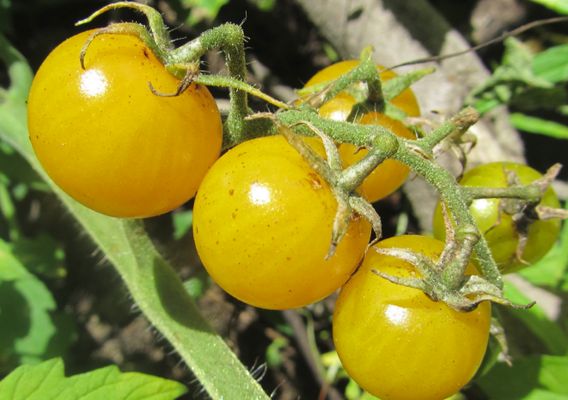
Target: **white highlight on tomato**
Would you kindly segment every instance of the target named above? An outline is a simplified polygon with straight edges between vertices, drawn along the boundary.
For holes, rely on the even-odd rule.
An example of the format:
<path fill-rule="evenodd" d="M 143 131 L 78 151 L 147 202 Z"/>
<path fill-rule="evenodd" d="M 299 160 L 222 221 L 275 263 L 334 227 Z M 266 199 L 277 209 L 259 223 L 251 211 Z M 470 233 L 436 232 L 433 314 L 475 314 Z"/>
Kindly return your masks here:
<path fill-rule="evenodd" d="M 80 85 L 81 91 L 90 97 L 94 97 L 102 95 L 107 91 L 108 85 L 107 79 L 101 71 L 95 69 L 91 69 L 84 72 L 81 76 L 80 81 Z"/>
<path fill-rule="evenodd" d="M 267 187 L 261 184 L 257 183 L 253 183 L 250 188 L 248 195 L 252 203 L 256 205 L 261 205 L 266 204 L 271 201 L 270 191 Z"/>

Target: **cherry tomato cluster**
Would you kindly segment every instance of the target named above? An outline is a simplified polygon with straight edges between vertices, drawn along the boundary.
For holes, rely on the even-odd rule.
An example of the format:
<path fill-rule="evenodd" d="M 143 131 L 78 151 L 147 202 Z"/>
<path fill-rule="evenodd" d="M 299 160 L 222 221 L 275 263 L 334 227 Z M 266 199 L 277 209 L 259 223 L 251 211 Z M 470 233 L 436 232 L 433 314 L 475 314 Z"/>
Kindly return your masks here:
<path fill-rule="evenodd" d="M 180 82 L 168 72 L 147 46 L 131 35 L 101 35 L 91 42 L 82 64 L 79 56 L 92 32 L 80 33 L 64 42 L 47 57 L 33 81 L 28 102 L 30 139 L 37 156 L 47 173 L 63 191 L 93 210 L 116 217 L 146 217 L 168 212 L 195 196 L 193 230 L 197 251 L 210 276 L 228 293 L 247 304 L 268 309 L 285 309 L 305 306 L 326 297 L 342 287 L 333 316 L 333 338 L 344 368 L 363 388 L 382 399 L 442 399 L 459 391 L 473 377 L 483 358 L 488 339 L 491 314 L 490 303 L 484 302 L 470 312 L 459 312 L 426 296 L 421 290 L 398 285 L 376 275 L 382 273 L 397 277 L 421 277 L 413 264 L 385 253 L 384 249 L 405 249 L 437 262 L 445 246 L 442 241 L 424 236 L 400 236 L 383 240 L 368 248 L 372 224 L 356 213 L 350 217 L 346 233 L 332 253 L 329 247 L 338 206 L 333 188 L 283 136 L 266 136 L 239 143 L 219 158 L 222 142 L 222 122 L 214 100 L 206 87 L 193 84 L 177 96 L 162 95 L 176 92 Z M 529 223 L 521 240 L 516 223 L 497 199 L 476 199 L 470 209 L 502 272 L 514 271 L 544 256 L 558 234 L 559 222 L 554 220 Z M 462 186 L 508 187 L 510 170 L 523 185 L 541 177 L 536 171 L 520 164 L 498 163 L 481 166 L 464 174 Z M 371 203 L 396 191 L 408 177 L 409 168 L 396 160 L 385 160 L 363 182 L 357 191 Z M 355 117 L 353 123 L 383 126 L 402 138 L 413 139 L 417 136 L 401 122 L 375 110 Z M 349 92 L 341 93 L 318 108 L 320 116 L 346 122 L 357 100 Z M 319 72 L 307 82 L 306 87 L 333 81 L 358 65 L 357 61 L 343 61 Z M 420 115 L 417 99 L 409 88 L 393 99 L 392 104 L 411 117 Z M 368 152 L 349 144 L 339 144 L 338 151 L 345 168 L 354 164 Z M 448 228 L 439 205 L 434 224 L 435 236 L 443 241 Z M 558 208 L 558 200 L 551 188 L 543 196 L 540 204 Z M 379 72 L 383 82 L 396 76 L 391 72 Z M 468 274 L 478 273 L 471 264 Z"/>

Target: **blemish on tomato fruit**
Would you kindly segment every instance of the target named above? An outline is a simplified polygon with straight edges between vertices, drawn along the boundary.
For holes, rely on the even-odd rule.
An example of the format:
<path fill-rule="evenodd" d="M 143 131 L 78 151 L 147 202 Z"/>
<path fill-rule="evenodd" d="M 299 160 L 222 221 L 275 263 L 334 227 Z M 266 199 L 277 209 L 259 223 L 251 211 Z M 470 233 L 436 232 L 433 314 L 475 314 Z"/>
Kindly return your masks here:
<path fill-rule="evenodd" d="M 149 58 L 148 52 L 146 48 L 143 48 L 143 54 L 145 58 Z"/>
<path fill-rule="evenodd" d="M 308 174 L 309 178 L 308 181 L 312 187 L 313 189 L 317 190 L 322 188 L 323 187 L 320 176 L 316 173 L 315 172 L 311 172 Z"/>
<path fill-rule="evenodd" d="M 234 189 L 230 189 L 228 192 L 230 196 L 233 196 L 234 194 Z"/>

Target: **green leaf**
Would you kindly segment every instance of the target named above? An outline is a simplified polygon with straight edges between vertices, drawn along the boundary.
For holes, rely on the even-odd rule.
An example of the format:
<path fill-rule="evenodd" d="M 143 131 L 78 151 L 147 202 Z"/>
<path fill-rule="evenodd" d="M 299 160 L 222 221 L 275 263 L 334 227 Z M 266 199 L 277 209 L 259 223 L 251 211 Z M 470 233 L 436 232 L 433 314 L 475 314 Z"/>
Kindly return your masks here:
<path fill-rule="evenodd" d="M 6 377 L 0 384 L 0 398 L 14 400 L 73 400 L 82 399 L 86 400 L 111 399 L 146 400 L 168 400 L 175 399 L 187 392 L 186 387 L 177 382 L 139 373 L 121 373 L 115 365 L 66 378 L 64 374 L 63 362 L 59 359 L 54 359 L 35 366 L 21 366 Z"/>
<path fill-rule="evenodd" d="M 566 379 L 568 375 L 568 358 L 555 356 L 536 356 L 515 360 L 512 368 L 502 363 L 495 366 L 490 373 L 482 377 L 476 381 L 490 399 L 509 400 L 531 399 L 536 400 L 568 398 L 568 387 Z"/>
<path fill-rule="evenodd" d="M 67 274 L 64 265 L 64 254 L 63 250 L 55 241 L 51 236 L 43 234 L 32 239 L 24 238 L 20 238 L 11 244 L 12 251 L 22 264 L 26 265 L 27 269 L 32 273 L 51 278 L 62 278 Z"/>
<path fill-rule="evenodd" d="M 552 47 L 539 53 L 534 57 L 532 67 L 535 74 L 539 77 L 545 79 L 550 82 L 555 83 L 566 81 L 568 80 L 568 44 L 565 44 Z"/>
<path fill-rule="evenodd" d="M 509 308 L 507 311 L 513 315 L 518 319 L 536 336 L 541 340 L 551 354 L 560 355 L 568 354 L 568 338 L 564 332 L 556 322 L 551 321 L 537 304 L 526 310 Z M 519 289 L 510 282 L 506 281 L 504 293 L 506 298 L 517 304 L 527 304 L 531 301 Z"/>
<path fill-rule="evenodd" d="M 402 75 L 399 75 L 393 78 L 388 80 L 382 84 L 382 88 L 384 97 L 387 101 L 391 100 L 398 95 L 408 88 L 414 83 L 418 81 L 424 77 L 431 74 L 435 72 L 435 68 L 428 68 L 410 72 Z"/>
<path fill-rule="evenodd" d="M 505 51 L 502 62 L 495 70 L 490 78 L 471 92 L 466 99 L 466 103 L 474 106 L 480 113 L 484 113 L 501 104 L 507 104 L 524 92 L 529 88 L 548 89 L 553 89 L 553 84 L 546 80 L 538 76 L 533 71 L 532 66 L 534 56 L 528 47 L 518 40 L 511 37 L 505 40 Z"/>
<path fill-rule="evenodd" d="M 48 191 L 48 186 L 30 166 L 21 155 L 17 153 L 10 147 L 0 141 L 0 175 L 6 183 L 16 183 L 25 185 L 36 190 L 44 191 Z"/>
<path fill-rule="evenodd" d="M 548 254 L 536 263 L 520 272 L 522 276 L 534 285 L 549 287 L 555 290 L 559 290 L 568 291 L 568 223 L 564 223 L 560 235 L 559 239 L 555 246 L 550 250 Z M 566 202 L 564 207 L 568 210 L 568 202 Z"/>
<path fill-rule="evenodd" d="M 555 122 L 536 117 L 535 117 L 520 113 L 514 113 L 510 115 L 510 120 L 513 126 L 518 129 L 529 133 L 538 134 L 555 138 L 567 140 L 568 138 L 568 126 Z"/>
<path fill-rule="evenodd" d="M 273 10 L 276 4 L 276 0 L 252 0 L 249 2 L 251 2 L 260 10 L 266 12 Z"/>
<path fill-rule="evenodd" d="M 28 271 L 12 253 L 9 245 L 0 239 L 0 327 L 0 359 L 4 358 L 19 363 L 34 363 L 64 352 L 73 340 L 75 331 L 74 327 L 70 326 L 64 315 L 56 312 L 56 304 L 51 294 L 44 284 Z M 0 369 L 4 369 L 8 365 L 0 365 Z"/>
<path fill-rule="evenodd" d="M 184 211 L 177 211 L 172 214 L 173 220 L 173 225 L 174 229 L 173 236 L 175 240 L 179 240 L 183 238 L 190 230 L 192 226 L 193 213 L 192 210 L 188 210 Z"/>
<path fill-rule="evenodd" d="M 560 14 L 568 14 L 568 0 L 530 0 L 533 2 L 544 6 Z"/>
<path fill-rule="evenodd" d="M 8 65 L 10 71 L 19 70 L 18 80 L 12 80 L 8 98 L 14 100 L 0 103 L 0 139 L 8 143 L 22 155 L 46 182 L 114 266 L 124 281 L 138 307 L 158 331 L 166 338 L 192 371 L 203 387 L 213 399 L 228 398 L 251 399 L 268 399 L 260 385 L 240 362 L 222 338 L 217 335 L 200 313 L 172 267 L 159 255 L 152 242 L 145 232 L 141 221 L 117 219 L 101 215 L 81 205 L 62 192 L 45 173 L 34 154 L 28 138 L 26 123 L 25 95 L 21 97 L 17 96 L 26 86 L 26 93 L 30 83 L 24 84 L 27 64 L 20 54 L 5 41 L 0 43 L 0 56 Z"/>
<path fill-rule="evenodd" d="M 199 299 L 210 285 L 211 278 L 209 276 L 203 269 L 194 276 L 190 278 L 183 283 L 185 289 L 192 299 L 196 300 Z"/>
<path fill-rule="evenodd" d="M 185 8 L 189 8 L 191 11 L 190 15 L 187 21 L 190 25 L 194 25 L 204 20 L 211 21 L 215 19 L 219 12 L 222 7 L 230 1 L 228 0 L 182 0 L 182 3 Z"/>
<path fill-rule="evenodd" d="M 568 103 L 568 94 L 562 86 L 548 88 L 532 87 L 527 86 L 515 92 L 509 102 L 509 105 L 515 108 L 525 110 L 523 111 L 540 110 L 549 110 L 553 111 L 564 104 Z"/>

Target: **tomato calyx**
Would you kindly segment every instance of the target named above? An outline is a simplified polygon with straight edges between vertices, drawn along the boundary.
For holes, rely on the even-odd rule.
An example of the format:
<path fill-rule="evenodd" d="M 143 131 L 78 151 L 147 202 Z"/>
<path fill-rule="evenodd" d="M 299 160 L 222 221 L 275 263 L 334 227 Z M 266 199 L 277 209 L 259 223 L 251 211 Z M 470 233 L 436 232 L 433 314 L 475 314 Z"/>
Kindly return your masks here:
<path fill-rule="evenodd" d="M 481 302 L 488 301 L 510 307 L 524 309 L 532 307 L 535 302 L 524 305 L 515 304 L 504 297 L 503 290 L 479 275 L 463 275 L 458 288 L 451 287 L 444 278 L 445 272 L 455 269 L 456 264 L 464 262 L 458 259 L 448 259 L 447 246 L 437 262 L 423 255 L 403 248 L 385 248 L 377 249 L 378 253 L 400 259 L 413 265 L 419 273 L 420 277 L 400 277 L 388 274 L 376 269 L 372 269 L 373 273 L 384 279 L 396 284 L 420 290 L 433 301 L 441 301 L 457 311 L 464 312 L 473 311 Z M 465 267 L 470 262 L 468 257 L 465 261 Z"/>

